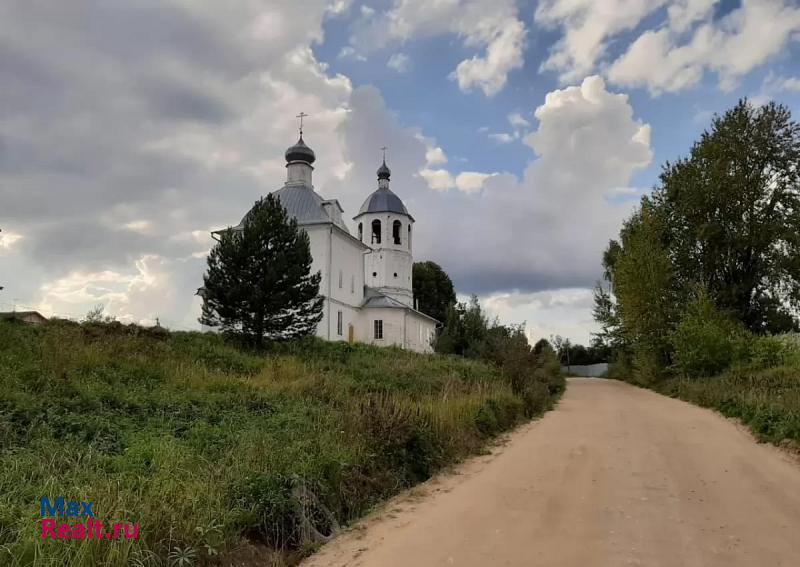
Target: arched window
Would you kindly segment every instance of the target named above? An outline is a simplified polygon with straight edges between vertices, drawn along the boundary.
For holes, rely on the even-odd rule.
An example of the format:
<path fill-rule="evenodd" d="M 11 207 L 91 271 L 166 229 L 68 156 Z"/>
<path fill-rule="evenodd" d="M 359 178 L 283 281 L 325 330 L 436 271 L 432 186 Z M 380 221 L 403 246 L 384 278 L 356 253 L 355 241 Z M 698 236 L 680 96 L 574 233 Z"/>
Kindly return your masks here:
<path fill-rule="evenodd" d="M 401 221 L 395 220 L 393 223 L 393 241 L 395 245 L 401 245 L 401 230 L 402 226 Z"/>
<path fill-rule="evenodd" d="M 359 223 L 358 226 L 358 236 L 359 240 L 363 242 L 363 223 Z"/>
<path fill-rule="evenodd" d="M 411 234 L 412 230 L 411 228 L 411 224 L 409 224 L 408 227 L 408 232 L 407 245 L 410 251 L 411 247 Z"/>
<path fill-rule="evenodd" d="M 371 225 L 372 229 L 371 242 L 373 244 L 381 244 L 381 221 L 377 219 L 372 221 Z"/>

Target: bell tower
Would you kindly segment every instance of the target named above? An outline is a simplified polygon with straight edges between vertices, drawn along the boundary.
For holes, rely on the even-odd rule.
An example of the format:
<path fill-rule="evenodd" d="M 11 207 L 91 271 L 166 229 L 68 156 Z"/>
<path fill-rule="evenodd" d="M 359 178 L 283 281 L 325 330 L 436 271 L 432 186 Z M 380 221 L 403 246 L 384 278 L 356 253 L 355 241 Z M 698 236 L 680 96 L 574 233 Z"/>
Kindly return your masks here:
<path fill-rule="evenodd" d="M 385 163 L 385 154 L 383 162 L 377 171 L 378 187 L 365 201 L 358 214 L 354 219 L 357 225 L 358 238 L 372 249 L 365 255 L 365 282 L 367 286 L 408 306 L 413 307 L 412 275 L 413 259 L 412 254 L 413 218 L 408 212 L 401 199 L 389 189 L 391 172 Z"/>

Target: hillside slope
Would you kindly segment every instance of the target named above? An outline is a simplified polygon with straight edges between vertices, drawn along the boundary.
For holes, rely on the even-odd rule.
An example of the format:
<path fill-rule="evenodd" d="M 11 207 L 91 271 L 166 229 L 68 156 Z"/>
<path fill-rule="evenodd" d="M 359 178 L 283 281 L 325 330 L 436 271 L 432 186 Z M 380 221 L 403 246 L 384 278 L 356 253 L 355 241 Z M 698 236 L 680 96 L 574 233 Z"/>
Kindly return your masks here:
<path fill-rule="evenodd" d="M 480 362 L 355 345 L 308 342 L 281 345 L 259 356 L 227 346 L 218 336 L 168 332 L 111 324 L 80 325 L 58 321 L 38 328 L 0 322 L 0 563 L 15 565 L 51 564 L 66 565 L 187 565 L 220 562 L 248 556 L 265 559 L 274 552 L 276 562 L 291 562 L 380 501 L 428 477 L 435 471 L 481 449 L 488 438 L 549 407 L 563 388 L 563 379 L 551 376 L 536 398 L 517 396 L 499 370 Z M 41 535 L 40 497 L 92 502 L 96 521 L 138 523 L 138 539 L 42 540 Z M 73 523 L 86 518 L 62 518 Z"/>

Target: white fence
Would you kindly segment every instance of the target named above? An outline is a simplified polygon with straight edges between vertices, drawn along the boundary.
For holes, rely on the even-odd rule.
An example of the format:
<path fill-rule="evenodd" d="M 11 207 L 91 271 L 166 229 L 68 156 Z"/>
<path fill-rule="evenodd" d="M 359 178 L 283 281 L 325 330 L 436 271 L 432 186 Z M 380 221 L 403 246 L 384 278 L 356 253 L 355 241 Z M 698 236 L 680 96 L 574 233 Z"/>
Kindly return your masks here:
<path fill-rule="evenodd" d="M 607 375 L 609 366 L 609 363 L 596 363 L 598 364 L 586 365 L 578 365 L 562 366 L 562 372 L 568 376 L 593 377 L 603 377 Z"/>

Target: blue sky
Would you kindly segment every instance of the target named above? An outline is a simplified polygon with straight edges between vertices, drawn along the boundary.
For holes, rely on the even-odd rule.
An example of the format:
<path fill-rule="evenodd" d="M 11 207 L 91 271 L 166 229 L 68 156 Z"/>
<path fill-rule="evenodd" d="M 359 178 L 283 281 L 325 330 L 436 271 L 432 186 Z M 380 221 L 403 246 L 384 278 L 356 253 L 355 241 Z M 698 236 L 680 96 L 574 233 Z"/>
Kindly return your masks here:
<path fill-rule="evenodd" d="M 599 277 L 601 252 L 642 194 L 655 184 L 662 163 L 684 155 L 712 117 L 746 95 L 756 104 L 778 99 L 800 115 L 800 5 L 794 0 L 479 0 L 236 0 L 220 11 L 216 5 L 178 0 L 154 0 L 44 4 L 9 0 L 0 6 L 0 241 L 0 308 L 31 307 L 50 315 L 79 317 L 97 304 L 124 321 L 152 322 L 156 318 L 176 328 L 196 328 L 200 301 L 193 295 L 202 278 L 212 230 L 237 223 L 255 199 L 282 186 L 285 176 L 283 151 L 297 139 L 296 113 L 308 112 L 305 138 L 318 154 L 313 185 L 324 197 L 340 199 L 348 219 L 374 187 L 381 146 L 387 145 L 393 188 L 416 218 L 415 260 L 436 260 L 452 277 L 461 296 L 476 293 L 491 314 L 508 323 L 526 322 L 531 338 L 559 334 L 587 343 L 593 329 L 591 288 Z"/>
<path fill-rule="evenodd" d="M 463 158 L 454 169 L 489 171 L 508 171 L 519 175 L 531 158 L 531 149 L 519 143 L 504 144 L 488 140 L 476 145 L 475 138 L 481 128 L 488 128 L 488 133 L 509 132 L 508 114 L 518 112 L 533 123 L 533 111 L 547 93 L 562 86 L 556 73 L 540 70 L 541 65 L 561 33 L 557 30 L 531 26 L 524 51 L 524 65 L 509 73 L 506 87 L 488 100 L 481 91 L 462 92 L 449 75 L 461 60 L 475 54 L 454 35 L 426 37 L 384 47 L 362 59 L 340 56 L 342 49 L 348 46 L 354 22 L 359 16 L 358 7 L 367 5 L 391 10 L 391 2 L 355 3 L 346 16 L 328 19 L 324 25 L 324 42 L 313 47 L 317 58 L 329 65 L 331 72 L 345 74 L 357 85 L 374 85 L 380 90 L 388 106 L 403 124 L 419 126 L 425 133 L 432 136 L 456 158 Z M 718 77 L 712 72 L 706 72 L 701 82 L 689 89 L 654 96 L 644 88 L 626 89 L 636 116 L 652 126 L 652 145 L 655 153 L 652 165 L 634 176 L 635 186 L 649 188 L 655 183 L 662 162 L 686 154 L 691 144 L 708 125 L 714 113 L 722 113 L 743 97 L 764 97 L 763 85 L 769 74 L 791 78 L 800 75 L 800 46 L 795 41 L 770 61 L 740 78 L 738 86 L 727 91 L 720 89 Z M 667 11 L 666 5 L 644 18 L 638 26 L 616 38 L 609 46 L 607 59 L 612 60 L 622 55 L 630 42 L 643 30 L 661 23 Z M 741 0 L 727 0 L 715 4 L 712 20 L 719 21 L 741 6 Z M 771 97 L 795 109 L 800 103 L 800 91 L 782 90 Z M 398 52 L 409 58 L 408 71 L 400 72 L 387 66 L 387 61 Z M 519 18 L 533 23 L 536 2 L 522 2 L 519 7 Z"/>

